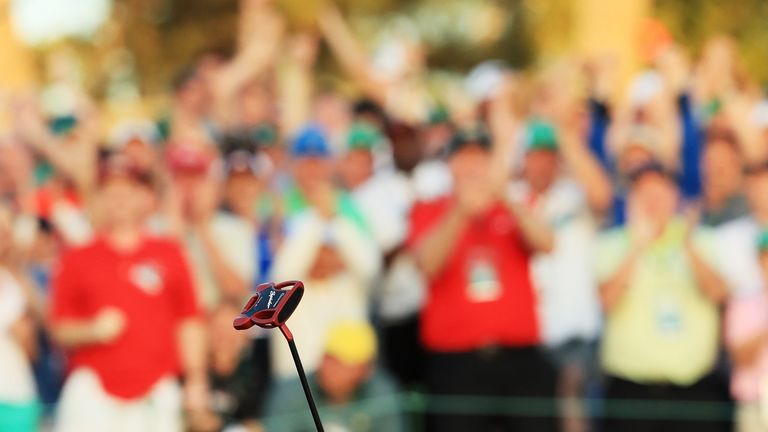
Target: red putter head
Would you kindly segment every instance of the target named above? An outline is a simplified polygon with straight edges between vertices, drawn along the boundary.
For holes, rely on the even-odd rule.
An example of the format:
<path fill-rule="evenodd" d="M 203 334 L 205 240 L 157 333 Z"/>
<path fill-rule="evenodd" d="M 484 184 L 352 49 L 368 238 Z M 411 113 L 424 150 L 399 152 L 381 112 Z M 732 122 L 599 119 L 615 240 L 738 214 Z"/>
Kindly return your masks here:
<path fill-rule="evenodd" d="M 251 297 L 233 323 L 234 328 L 238 330 L 246 330 L 256 325 L 263 328 L 273 328 L 282 326 L 294 312 L 303 295 L 305 285 L 300 281 L 286 281 L 278 284 L 268 283 L 259 285 L 256 289 L 256 293 Z"/>

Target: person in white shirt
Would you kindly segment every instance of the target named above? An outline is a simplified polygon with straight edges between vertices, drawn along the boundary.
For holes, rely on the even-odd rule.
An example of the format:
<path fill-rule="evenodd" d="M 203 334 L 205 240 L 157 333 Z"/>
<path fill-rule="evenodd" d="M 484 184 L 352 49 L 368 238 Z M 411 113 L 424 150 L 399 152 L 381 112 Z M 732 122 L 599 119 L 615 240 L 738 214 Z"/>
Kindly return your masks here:
<path fill-rule="evenodd" d="M 31 432 L 38 430 L 38 421 L 40 409 L 30 363 L 28 344 L 35 333 L 31 329 L 31 323 L 29 317 L 27 295 L 17 276 L 9 269 L 13 267 L 12 261 L 13 247 L 10 212 L 0 207 L 0 431 Z"/>
<path fill-rule="evenodd" d="M 391 148 L 393 166 L 375 169 L 374 155 L 377 146 L 381 147 L 383 138 L 379 132 L 366 124 L 357 124 L 350 129 L 347 141 L 347 152 L 344 156 L 339 170 L 343 181 L 363 214 L 384 257 L 384 265 L 382 276 L 374 285 L 374 309 L 382 340 L 382 353 L 385 365 L 400 380 L 400 384 L 407 386 L 419 382 L 423 372 L 423 351 L 420 345 L 418 333 L 418 316 L 426 295 L 425 282 L 411 255 L 404 247 L 411 207 L 417 198 L 424 199 L 429 197 L 420 195 L 415 183 L 413 173 L 422 153 L 417 130 L 403 123 L 389 121 L 385 128 Z"/>
<path fill-rule="evenodd" d="M 722 268 L 723 274 L 731 290 L 731 295 L 737 297 L 753 295 L 759 293 L 762 288 L 763 280 L 759 264 L 758 253 L 754 245 L 762 227 L 768 226 L 768 160 L 748 165 L 745 170 L 746 176 L 745 183 L 747 196 L 750 206 L 751 214 L 728 223 L 718 228 L 717 233 L 719 249 L 726 252 L 721 254 Z"/>
<path fill-rule="evenodd" d="M 597 226 L 594 214 L 604 211 L 610 205 L 611 187 L 607 178 L 589 152 L 584 142 L 567 130 L 558 137 L 552 124 L 535 119 L 529 123 L 525 136 L 525 153 L 522 179 L 512 184 L 510 192 L 515 200 L 528 205 L 535 214 L 551 226 L 555 234 L 555 247 L 551 253 L 536 255 L 531 264 L 533 281 L 538 291 L 543 341 L 559 373 L 559 393 L 566 403 L 561 407 L 563 418 L 563 431 L 583 430 L 584 411 L 577 401 L 581 398 L 595 342 L 598 338 L 601 325 L 600 308 L 597 293 L 597 285 L 591 261 Z"/>
<path fill-rule="evenodd" d="M 299 279 L 304 281 L 306 289 L 300 306 L 291 318 L 291 330 L 295 336 L 304 367 L 311 374 L 318 366 L 323 354 L 323 338 L 332 322 L 341 319 L 365 320 L 368 316 L 369 288 L 381 265 L 381 254 L 362 214 L 352 198 L 333 184 L 333 164 L 327 140 L 321 130 L 311 127 L 303 130 L 295 139 L 290 149 L 296 186 L 286 194 L 286 217 L 284 238 L 276 253 L 271 277 L 278 281 Z M 292 376 L 295 372 L 290 352 L 282 340 L 273 345 L 272 355 L 274 371 L 278 377 Z M 273 337 L 282 338 L 278 333 L 273 333 Z"/>

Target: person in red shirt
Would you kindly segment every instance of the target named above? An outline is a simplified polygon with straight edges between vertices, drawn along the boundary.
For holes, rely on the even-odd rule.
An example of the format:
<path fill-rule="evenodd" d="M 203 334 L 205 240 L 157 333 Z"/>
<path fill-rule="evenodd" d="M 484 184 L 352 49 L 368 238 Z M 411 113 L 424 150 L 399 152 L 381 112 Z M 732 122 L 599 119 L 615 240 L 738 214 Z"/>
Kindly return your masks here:
<path fill-rule="evenodd" d="M 200 414 L 207 398 L 204 335 L 190 274 L 180 246 L 174 240 L 150 237 L 143 232 L 144 219 L 151 204 L 152 193 L 147 177 L 132 168 L 126 160 L 119 156 L 109 158 L 102 166 L 94 203 L 99 235 L 90 243 L 62 255 L 54 280 L 50 321 L 54 340 L 68 352 L 69 374 L 63 390 L 57 422 L 57 431 L 181 431 L 182 399 L 192 414 Z M 176 378 L 183 370 L 185 379 L 183 394 Z"/>
<path fill-rule="evenodd" d="M 434 431 L 504 430 L 544 432 L 556 427 L 550 416 L 555 412 L 544 399 L 538 401 L 546 411 L 525 415 L 529 407 L 519 407 L 524 411 L 494 410 L 486 406 L 467 406 L 461 411 L 445 409 L 453 402 L 462 404 L 465 399 L 452 399 L 451 396 L 519 397 L 550 398 L 554 393 L 554 372 L 539 351 L 540 332 L 536 310 L 536 297 L 530 281 L 529 262 L 531 254 L 552 249 L 553 235 L 545 225 L 531 217 L 523 207 L 505 198 L 506 178 L 492 162 L 490 139 L 480 130 L 459 132 L 448 146 L 448 162 L 453 178 L 453 191 L 449 196 L 429 202 L 417 203 L 412 211 L 409 246 L 428 281 L 428 295 L 421 317 L 421 339 L 428 352 L 426 382 L 434 403 L 429 425 Z"/>

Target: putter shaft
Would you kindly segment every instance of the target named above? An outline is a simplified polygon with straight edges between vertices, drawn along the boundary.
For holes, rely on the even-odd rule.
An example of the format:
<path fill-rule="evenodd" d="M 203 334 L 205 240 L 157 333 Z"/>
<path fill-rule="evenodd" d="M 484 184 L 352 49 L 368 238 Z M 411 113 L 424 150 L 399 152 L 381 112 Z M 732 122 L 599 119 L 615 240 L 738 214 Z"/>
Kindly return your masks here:
<path fill-rule="evenodd" d="M 293 335 L 287 327 L 284 324 L 279 327 L 286 339 L 288 343 L 296 368 L 308 403 L 316 428 L 318 432 L 324 432 L 320 417 L 312 395 L 306 375 L 304 370 L 295 344 Z"/>

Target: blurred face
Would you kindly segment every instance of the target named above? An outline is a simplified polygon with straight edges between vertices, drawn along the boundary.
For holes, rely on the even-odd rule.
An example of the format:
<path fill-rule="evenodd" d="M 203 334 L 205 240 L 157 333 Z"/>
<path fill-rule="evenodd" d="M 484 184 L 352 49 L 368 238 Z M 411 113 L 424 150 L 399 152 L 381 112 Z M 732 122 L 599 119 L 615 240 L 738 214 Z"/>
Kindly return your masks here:
<path fill-rule="evenodd" d="M 319 384 L 322 389 L 328 396 L 331 401 L 338 403 L 343 403 L 349 401 L 354 393 L 359 387 L 370 375 L 372 371 L 372 367 L 370 363 L 366 363 L 359 365 L 349 365 L 344 363 L 332 356 L 326 355 L 323 359 L 319 367 L 317 374 Z"/>
<path fill-rule="evenodd" d="M 418 132 L 412 127 L 405 125 L 392 125 L 387 132 L 392 148 L 392 154 L 396 168 L 404 172 L 411 172 L 422 159 L 423 149 L 420 144 Z"/>
<path fill-rule="evenodd" d="M 210 100 L 210 96 L 204 81 L 200 78 L 193 78 L 186 82 L 176 93 L 176 100 L 184 109 L 197 115 L 202 115 L 207 112 Z"/>
<path fill-rule="evenodd" d="M 704 181 L 704 190 L 706 195 L 725 198 L 739 191 L 741 186 L 742 178 L 742 162 L 738 153 L 730 144 L 720 141 L 713 141 L 705 145 L 702 160 L 702 169 Z"/>
<path fill-rule="evenodd" d="M 129 178 L 120 176 L 115 176 L 106 180 L 98 192 L 99 207 L 103 222 L 107 228 L 116 226 L 135 225 L 140 225 L 151 210 L 152 204 L 152 193 L 149 188 Z"/>
<path fill-rule="evenodd" d="M 619 172 L 623 174 L 629 173 L 638 167 L 653 160 L 653 156 L 646 148 L 636 145 L 632 145 L 621 152 L 619 159 Z"/>
<path fill-rule="evenodd" d="M 173 178 L 173 185 L 178 194 L 183 215 L 188 218 L 192 216 L 193 213 L 194 203 L 199 190 L 206 181 L 206 175 L 195 173 L 177 173 Z"/>
<path fill-rule="evenodd" d="M 224 192 L 224 198 L 226 203 L 235 214 L 248 219 L 253 218 L 254 214 L 254 207 L 262 191 L 262 183 L 257 177 L 249 173 L 244 173 L 240 174 L 234 174 L 229 177 L 226 182 Z"/>
<path fill-rule="evenodd" d="M 449 164 L 456 186 L 459 186 L 476 182 L 482 182 L 488 180 L 488 174 L 491 167 L 491 158 L 489 153 L 476 145 L 468 145 L 461 149 L 453 155 L 449 161 Z"/>
<path fill-rule="evenodd" d="M 432 156 L 438 154 L 450 140 L 454 132 L 452 127 L 447 123 L 440 123 L 438 124 L 426 126 L 421 132 L 421 137 L 424 147 L 424 152 L 428 155 Z"/>
<path fill-rule="evenodd" d="M 747 195 L 752 211 L 757 219 L 762 223 L 768 223 L 768 171 L 761 171 L 763 172 L 747 176 L 746 189 Z"/>
<path fill-rule="evenodd" d="M 294 160 L 293 171 L 293 175 L 297 185 L 302 191 L 308 191 L 319 185 L 332 181 L 333 171 L 332 161 L 328 158 L 318 157 L 302 157 Z"/>
<path fill-rule="evenodd" d="M 273 120 L 274 115 L 274 106 L 273 102 L 275 99 L 273 94 L 267 86 L 260 83 L 253 83 L 245 88 L 239 96 L 240 114 L 243 120 L 247 124 L 256 124 Z"/>
<path fill-rule="evenodd" d="M 559 170 L 557 153 L 549 150 L 535 150 L 527 153 L 525 159 L 524 176 L 526 180 L 535 192 L 541 192 L 545 190 L 556 180 Z"/>
<path fill-rule="evenodd" d="M 360 185 L 370 178 L 373 174 L 373 156 L 368 150 L 353 150 L 345 154 L 338 167 L 339 173 L 344 183 L 348 188 L 353 189 Z"/>
<path fill-rule="evenodd" d="M 126 143 L 121 152 L 130 162 L 134 166 L 143 171 L 151 171 L 155 165 L 157 156 L 154 149 L 150 143 L 146 143 L 138 139 L 134 139 Z"/>
<path fill-rule="evenodd" d="M 312 112 L 312 116 L 326 131 L 336 132 L 346 130 L 351 120 L 351 114 L 349 110 L 349 103 L 341 96 L 334 93 L 326 93 L 319 96 L 314 102 Z"/>
<path fill-rule="evenodd" d="M 678 192 L 676 186 L 667 178 L 664 175 L 656 173 L 646 173 L 639 179 L 635 183 L 632 187 L 630 194 L 631 205 L 635 206 L 635 210 L 646 217 L 661 224 L 663 224 L 670 220 L 676 213 L 678 202 Z"/>

